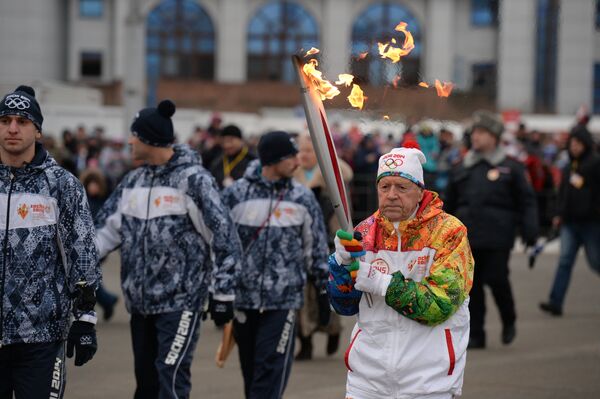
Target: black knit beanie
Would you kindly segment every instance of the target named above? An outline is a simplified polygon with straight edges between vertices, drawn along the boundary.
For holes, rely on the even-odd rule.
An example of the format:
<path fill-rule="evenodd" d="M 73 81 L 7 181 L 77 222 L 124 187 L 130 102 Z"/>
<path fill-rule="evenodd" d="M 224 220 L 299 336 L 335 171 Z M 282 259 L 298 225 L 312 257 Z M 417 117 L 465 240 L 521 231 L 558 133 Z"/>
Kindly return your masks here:
<path fill-rule="evenodd" d="M 275 131 L 264 134 L 261 138 L 258 145 L 258 153 L 260 161 L 262 165 L 272 165 L 284 159 L 297 154 L 298 152 L 298 148 L 295 141 L 287 132 L 279 131 Z"/>
<path fill-rule="evenodd" d="M 171 118 L 175 112 L 176 108 L 175 104 L 169 100 L 162 100 L 155 109 L 151 107 L 143 109 L 135 116 L 130 129 L 133 135 L 139 138 L 139 140 L 149 145 L 159 147 L 167 147 L 174 143 L 175 139 L 173 126 Z"/>
<path fill-rule="evenodd" d="M 34 124 L 38 131 L 42 131 L 43 118 L 40 106 L 35 97 L 35 92 L 33 88 L 25 85 L 21 85 L 16 88 L 14 92 L 6 95 L 0 104 L 0 116 L 11 115 L 15 115 L 23 117 L 29 120 Z"/>
<path fill-rule="evenodd" d="M 221 130 L 219 134 L 222 137 L 227 136 L 236 137 L 241 139 L 242 137 L 242 133 L 240 129 L 235 125 L 228 125 Z"/>

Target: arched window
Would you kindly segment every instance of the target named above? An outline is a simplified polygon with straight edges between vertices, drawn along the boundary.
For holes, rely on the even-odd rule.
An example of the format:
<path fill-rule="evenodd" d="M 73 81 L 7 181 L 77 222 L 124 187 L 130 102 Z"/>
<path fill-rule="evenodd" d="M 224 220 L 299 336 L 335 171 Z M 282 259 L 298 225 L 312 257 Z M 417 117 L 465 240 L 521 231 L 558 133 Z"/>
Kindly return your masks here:
<path fill-rule="evenodd" d="M 318 27 L 314 18 L 301 6 L 288 1 L 267 4 L 259 9 L 249 23 L 248 32 L 248 80 L 268 80 L 293 82 L 295 78 L 291 57 L 302 49 L 308 50 L 312 47 L 318 47 Z"/>
<path fill-rule="evenodd" d="M 392 83 L 397 75 L 401 75 L 401 84 L 415 84 L 419 82 L 420 55 L 421 51 L 421 35 L 420 24 L 408 9 L 401 5 L 388 2 L 383 2 L 368 7 L 354 22 L 352 30 L 352 57 L 351 64 L 352 72 L 358 80 L 376 85 Z M 415 47 L 408 56 L 402 58 L 399 62 L 394 64 L 388 59 L 382 59 L 379 54 L 377 42 L 385 43 L 390 42 L 392 38 L 396 38 L 399 46 L 404 42 L 404 35 L 400 32 L 395 31 L 395 27 L 401 22 L 406 22 L 408 31 L 412 33 L 415 43 Z M 367 57 L 359 59 L 359 54 L 369 52 Z"/>
<path fill-rule="evenodd" d="M 195 79 L 214 79 L 214 63 L 215 37 L 213 24 L 210 17 L 200 5 L 191 0 L 164 0 L 150 12 L 147 18 L 147 33 L 146 38 L 147 50 L 146 61 L 149 86 L 148 91 L 148 100 L 151 105 L 154 101 L 155 93 L 157 83 L 160 78 Z"/>

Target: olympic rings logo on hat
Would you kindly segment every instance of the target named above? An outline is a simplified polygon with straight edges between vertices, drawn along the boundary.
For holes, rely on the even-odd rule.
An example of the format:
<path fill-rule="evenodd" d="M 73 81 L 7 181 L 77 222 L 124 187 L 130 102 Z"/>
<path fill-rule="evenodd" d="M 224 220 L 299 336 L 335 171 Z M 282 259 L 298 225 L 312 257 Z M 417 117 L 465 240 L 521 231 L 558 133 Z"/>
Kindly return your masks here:
<path fill-rule="evenodd" d="M 389 158 L 384 161 L 384 165 L 388 168 L 393 170 L 403 165 L 403 159 L 399 158 L 393 159 L 395 158 Z"/>
<path fill-rule="evenodd" d="M 15 108 L 20 110 L 24 110 L 30 108 L 31 105 L 29 99 L 25 98 L 27 97 L 12 95 L 14 96 L 7 96 L 5 100 L 5 105 L 10 108 L 13 109 Z"/>

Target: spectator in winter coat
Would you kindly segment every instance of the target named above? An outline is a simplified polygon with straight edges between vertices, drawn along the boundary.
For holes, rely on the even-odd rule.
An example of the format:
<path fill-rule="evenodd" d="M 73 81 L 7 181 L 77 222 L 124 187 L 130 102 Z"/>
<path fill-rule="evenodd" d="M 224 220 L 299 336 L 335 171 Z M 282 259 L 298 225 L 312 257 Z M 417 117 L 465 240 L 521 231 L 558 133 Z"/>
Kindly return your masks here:
<path fill-rule="evenodd" d="M 446 210 L 461 220 L 467 227 L 471 246 L 477 269 L 471 293 L 471 301 L 469 307 L 471 315 L 470 348 L 484 348 L 486 344 L 486 337 L 484 329 L 485 309 L 484 285 L 489 285 L 500 312 L 503 326 L 501 338 L 504 344 L 510 344 L 516 336 L 516 312 L 509 277 L 508 263 L 511 249 L 515 241 L 517 229 L 520 227 L 523 240 L 530 245 L 534 245 L 538 232 L 537 204 L 533 190 L 526 177 L 526 171 L 521 163 L 506 156 L 499 144 L 504 127 L 502 123 L 493 113 L 478 110 L 474 115 L 473 129 L 471 135 L 471 148 L 465 156 L 461 164 L 452 171 L 445 199 Z"/>
<path fill-rule="evenodd" d="M 0 103 L 0 203 L 2 226 L 0 230 L 0 240 L 3 244 L 0 262 L 0 397 L 21 399 L 40 398 L 63 398 L 65 386 L 65 339 L 67 356 L 72 357 L 75 351 L 75 366 L 81 366 L 93 357 L 97 349 L 96 334 L 95 292 L 100 279 L 96 247 L 94 243 L 94 227 L 85 193 L 81 184 L 74 176 L 58 165 L 37 140 L 41 139 L 43 117 L 33 89 L 27 86 L 19 86 L 14 92 L 6 95 Z"/>
<path fill-rule="evenodd" d="M 570 135 L 567 146 L 570 161 L 567 167 L 563 170 L 558 199 L 558 214 L 553 221 L 556 227 L 560 226 L 560 256 L 553 284 L 548 302 L 541 303 L 540 308 L 544 311 L 556 316 L 562 315 L 564 301 L 578 250 L 583 244 L 589 265 L 593 270 L 600 274 L 600 158 L 594 148 L 594 143 L 591 135 L 585 127 L 577 126 Z"/>
<path fill-rule="evenodd" d="M 248 146 L 243 142 L 241 129 L 234 125 L 228 125 L 220 131 L 222 154 L 213 161 L 210 170 L 220 188 L 226 187 L 230 185 L 236 180 L 242 177 L 248 165 L 255 157 L 249 150 Z"/>
<path fill-rule="evenodd" d="M 318 293 L 313 284 L 307 284 L 304 291 L 305 302 L 298 314 L 298 334 L 301 346 L 296 360 L 307 360 L 312 358 L 312 336 L 317 331 L 322 331 L 328 334 L 326 354 L 331 355 L 335 353 L 339 346 L 339 340 L 342 327 L 340 318 L 335 314 L 331 315 L 329 324 L 325 326 L 319 325 L 318 314 Z M 299 153 L 298 157 L 300 166 L 294 173 L 294 179 L 313 191 L 323 214 L 328 237 L 333 235 L 340 227 L 334 213 L 334 209 L 328 194 L 326 184 L 318 164 L 316 154 L 310 136 L 304 135 L 299 137 Z M 345 186 L 349 184 L 353 177 L 352 168 L 344 161 L 338 158 L 338 162 Z M 333 249 L 333 239 L 328 243 L 329 248 Z"/>
<path fill-rule="evenodd" d="M 270 132 L 261 137 L 258 147 L 259 160 L 252 161 L 244 176 L 223 191 L 223 200 L 229 207 L 237 227 L 244 251 L 242 271 L 243 275 L 236 290 L 236 315 L 233 326 L 234 336 L 238 345 L 246 399 L 280 399 L 283 395 L 293 360 L 296 311 L 303 306 L 303 291 L 308 279 L 319 291 L 320 324 L 327 324 L 329 316 L 329 307 L 325 290 L 327 278 L 327 242 L 322 214 L 317 201 L 311 191 L 291 178 L 298 165 L 296 144 L 286 132 Z"/>
<path fill-rule="evenodd" d="M 465 228 L 459 220 L 442 211 L 442 202 L 435 192 L 425 190 L 422 165 L 426 160 L 422 151 L 411 148 L 397 148 L 380 158 L 377 174 L 377 189 L 380 209 L 356 227 L 354 231 L 360 233 L 362 240 L 340 240 L 340 233 L 335 239 L 336 251 L 329 259 L 330 274 L 328 290 L 332 306 L 341 315 L 358 315 L 346 356 L 347 376 L 346 397 L 365 399 L 404 398 L 430 398 L 449 399 L 461 393 L 469 332 L 468 298 L 473 276 L 473 262 Z M 363 293 L 371 296 L 371 305 Z M 360 255 L 360 262 L 353 259 Z"/>
<path fill-rule="evenodd" d="M 132 135 L 129 140 L 133 161 L 145 163 L 126 175 L 103 206 L 97 217 L 99 253 L 102 258 L 119 247 L 121 252 L 121 283 L 127 309 L 131 314 L 130 324 L 133 347 L 136 384 L 135 399 L 158 398 L 188 398 L 191 390 L 190 371 L 193 355 L 199 334 L 200 317 L 208 296 L 209 284 L 215 284 L 209 311 L 216 324 L 223 325 L 233 318 L 234 291 L 239 270 L 241 251 L 238 237 L 228 211 L 220 199 L 218 189 L 212 177 L 202 166 L 196 152 L 185 145 L 173 145 L 175 139 L 171 117 L 175 111 L 175 105 L 166 99 L 155 108 L 145 108 L 137 114 L 131 126 Z"/>

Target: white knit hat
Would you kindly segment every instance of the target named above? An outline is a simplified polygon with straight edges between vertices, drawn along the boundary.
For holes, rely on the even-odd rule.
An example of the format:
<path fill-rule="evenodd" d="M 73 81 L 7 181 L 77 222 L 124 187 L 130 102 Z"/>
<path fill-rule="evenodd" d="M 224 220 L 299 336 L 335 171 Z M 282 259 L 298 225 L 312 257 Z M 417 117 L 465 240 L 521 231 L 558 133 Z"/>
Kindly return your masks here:
<path fill-rule="evenodd" d="M 382 178 L 388 176 L 397 176 L 405 178 L 418 185 L 419 187 L 424 188 L 423 169 L 421 165 L 426 162 L 426 157 L 419 149 L 402 147 L 392 149 L 390 152 L 380 157 L 378 167 L 377 178 L 377 182 Z"/>

